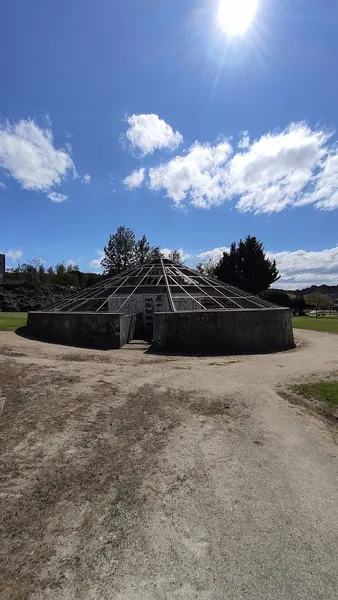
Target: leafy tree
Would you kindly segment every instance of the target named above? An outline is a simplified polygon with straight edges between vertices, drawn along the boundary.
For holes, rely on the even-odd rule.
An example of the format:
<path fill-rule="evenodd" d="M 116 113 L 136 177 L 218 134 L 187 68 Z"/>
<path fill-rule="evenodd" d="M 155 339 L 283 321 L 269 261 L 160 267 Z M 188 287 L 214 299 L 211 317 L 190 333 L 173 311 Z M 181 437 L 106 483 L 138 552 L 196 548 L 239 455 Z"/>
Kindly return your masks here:
<path fill-rule="evenodd" d="M 146 263 L 149 258 L 151 248 L 146 236 L 144 235 L 143 234 L 142 238 L 135 243 L 135 260 L 140 264 Z"/>
<path fill-rule="evenodd" d="M 161 253 L 160 246 L 153 246 L 155 247 L 151 247 L 149 259 L 153 259 L 153 260 L 161 257 L 162 256 Z"/>
<path fill-rule="evenodd" d="M 206 275 L 210 277 L 214 277 L 215 275 L 215 264 L 210 258 L 208 261 L 200 262 L 195 266 L 196 270 L 200 272 L 202 275 Z"/>
<path fill-rule="evenodd" d="M 171 260 L 182 264 L 183 262 L 182 256 L 180 251 L 178 250 L 173 250 L 169 252 L 168 258 Z"/>
<path fill-rule="evenodd" d="M 328 296 L 324 295 L 317 291 L 310 294 L 308 295 L 306 299 L 307 299 L 307 303 L 311 306 L 315 308 L 316 313 L 316 317 L 318 317 L 318 310 L 322 310 L 326 309 L 330 307 L 330 300 Z"/>
<path fill-rule="evenodd" d="M 58 263 L 55 267 L 55 277 L 54 281 L 59 285 L 64 285 L 66 280 L 65 274 L 66 272 L 66 268 L 64 264 L 62 263 Z"/>
<path fill-rule="evenodd" d="M 291 295 L 292 304 L 291 306 L 293 310 L 294 315 L 303 316 L 305 315 L 306 302 L 304 297 L 302 293 L 298 291 L 295 295 Z"/>
<path fill-rule="evenodd" d="M 237 245 L 234 241 L 231 245 L 229 252 L 224 252 L 223 256 L 215 267 L 215 275 L 221 280 L 229 284 L 247 291 L 253 294 L 257 294 L 269 288 L 269 286 L 280 278 L 278 270 L 276 266 L 276 262 L 269 260 L 266 256 L 263 245 L 253 236 L 248 235 L 244 241 L 242 239 Z"/>
<path fill-rule="evenodd" d="M 335 304 L 335 300 L 330 296 L 328 296 L 328 307 L 330 311 L 330 315 L 331 317 L 332 309 L 333 309 Z"/>
<path fill-rule="evenodd" d="M 152 259 L 160 257 L 160 247 L 151 247 L 145 235 L 143 235 L 142 238 L 135 243 L 135 256 L 134 258 L 135 264 L 143 264 L 148 261 Z"/>
<path fill-rule="evenodd" d="M 276 305 L 286 307 L 292 307 L 292 299 L 287 293 L 280 290 L 272 289 L 268 289 L 258 295 L 261 297 L 261 298 Z"/>
<path fill-rule="evenodd" d="M 119 226 L 117 229 L 115 234 L 110 235 L 108 243 L 104 250 L 105 255 L 102 261 L 102 265 L 106 274 L 107 273 L 112 275 L 117 274 L 131 267 L 135 264 L 135 248 L 136 244 L 135 235 L 133 230 L 124 226 Z"/>
<path fill-rule="evenodd" d="M 160 247 L 151 247 L 145 235 L 138 241 L 135 238 L 135 234 L 133 230 L 124 226 L 119 226 L 114 234 L 110 235 L 108 243 L 104 250 L 105 255 L 102 261 L 102 265 L 106 274 L 114 275 L 139 264 L 143 264 L 153 258 L 160 257 Z"/>
<path fill-rule="evenodd" d="M 23 263 L 25 264 L 20 265 L 20 270 L 24 280 L 26 284 L 30 286 L 34 286 L 38 285 L 39 281 L 39 275 L 37 267 L 32 264 L 28 263 Z"/>
<path fill-rule="evenodd" d="M 46 271 L 42 263 L 38 267 L 38 278 L 40 282 L 45 282 L 46 280 Z"/>

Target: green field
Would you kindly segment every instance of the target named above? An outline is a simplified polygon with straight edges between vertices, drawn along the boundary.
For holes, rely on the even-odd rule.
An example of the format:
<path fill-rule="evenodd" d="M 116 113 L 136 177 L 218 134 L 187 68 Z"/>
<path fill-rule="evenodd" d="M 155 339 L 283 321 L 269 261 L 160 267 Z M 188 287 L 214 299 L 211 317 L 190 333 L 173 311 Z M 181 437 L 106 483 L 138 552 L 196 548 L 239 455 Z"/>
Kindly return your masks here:
<path fill-rule="evenodd" d="M 27 313 L 4 312 L 0 312 L 0 331 L 13 331 L 20 327 L 26 326 L 27 321 Z"/>
<path fill-rule="evenodd" d="M 301 384 L 293 386 L 293 390 L 298 394 L 302 396 L 307 400 L 320 402 L 328 407 L 328 408 L 333 410 L 338 407 L 338 381 L 327 381 L 325 382 L 320 382 L 304 384 Z"/>
<path fill-rule="evenodd" d="M 293 327 L 297 328 L 314 330 L 327 332 L 338 333 L 338 318 L 322 317 L 311 317 L 308 316 L 304 317 L 293 317 Z M 27 317 L 27 313 L 16 313 L 0 312 L 0 331 L 13 331 L 18 328 L 26 325 Z"/>
<path fill-rule="evenodd" d="M 333 318 L 327 317 L 314 317 L 307 316 L 303 317 L 293 317 L 293 327 L 298 328 L 312 330 L 321 331 L 325 332 L 338 333 L 338 319 L 334 317 Z"/>

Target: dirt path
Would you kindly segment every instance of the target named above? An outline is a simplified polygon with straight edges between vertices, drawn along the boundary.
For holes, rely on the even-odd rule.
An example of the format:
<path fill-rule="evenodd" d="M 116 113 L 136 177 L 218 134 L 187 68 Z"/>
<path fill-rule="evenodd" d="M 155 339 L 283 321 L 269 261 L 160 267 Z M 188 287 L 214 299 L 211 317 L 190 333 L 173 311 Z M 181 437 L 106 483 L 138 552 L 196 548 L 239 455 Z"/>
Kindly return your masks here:
<path fill-rule="evenodd" d="M 62 347 L 23 339 L 12 333 L 0 333 L 0 383 L 2 412 L 0 416 L 1 480 L 0 598 L 6 600 L 168 600 L 176 599 L 221 600 L 336 599 L 338 586 L 338 448 L 333 430 L 322 419 L 286 402 L 278 393 L 280 386 L 315 376 L 338 375 L 338 336 L 308 331 L 297 331 L 299 345 L 295 351 L 265 356 L 193 358 L 145 354 L 146 346 L 132 345 L 118 351 L 104 352 Z"/>

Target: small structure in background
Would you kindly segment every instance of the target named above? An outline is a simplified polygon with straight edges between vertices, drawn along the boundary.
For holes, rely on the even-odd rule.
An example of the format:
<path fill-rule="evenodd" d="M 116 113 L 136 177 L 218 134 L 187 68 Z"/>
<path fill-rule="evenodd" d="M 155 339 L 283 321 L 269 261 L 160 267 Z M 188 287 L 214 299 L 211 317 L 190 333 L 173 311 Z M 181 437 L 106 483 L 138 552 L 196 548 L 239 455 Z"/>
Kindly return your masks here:
<path fill-rule="evenodd" d="M 5 282 L 5 254 L 0 254 L 0 285 L 3 285 Z"/>
<path fill-rule="evenodd" d="M 294 347 L 290 310 L 276 306 L 258 297 L 200 273 L 170 259 L 157 258 L 128 271 L 106 279 L 48 308 L 43 312 L 31 312 L 28 317 L 28 329 L 36 336 L 56 341 L 84 345 L 94 345 L 102 347 L 120 347 L 135 337 L 141 337 L 153 341 L 154 348 L 188 352 L 227 353 L 261 352 L 283 350 Z"/>

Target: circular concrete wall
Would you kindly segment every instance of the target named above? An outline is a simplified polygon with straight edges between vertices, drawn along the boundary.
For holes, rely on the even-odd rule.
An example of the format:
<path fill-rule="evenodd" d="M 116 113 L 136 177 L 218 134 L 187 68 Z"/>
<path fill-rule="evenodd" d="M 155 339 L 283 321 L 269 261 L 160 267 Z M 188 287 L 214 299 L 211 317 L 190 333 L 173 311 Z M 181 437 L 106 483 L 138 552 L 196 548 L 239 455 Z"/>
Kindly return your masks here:
<path fill-rule="evenodd" d="M 277 307 L 268 309 L 216 311 L 199 311 L 168 313 L 154 313 L 154 347 L 160 350 L 165 349 L 187 353 L 225 354 L 260 353 L 287 350 L 294 347 L 291 309 Z"/>
<path fill-rule="evenodd" d="M 112 348 L 119 348 L 133 339 L 136 319 L 136 315 L 123 315 L 110 313 L 70 312 L 59 312 L 37 311 L 28 313 L 27 327 L 28 333 L 39 339 L 68 345 L 109 349 Z"/>

